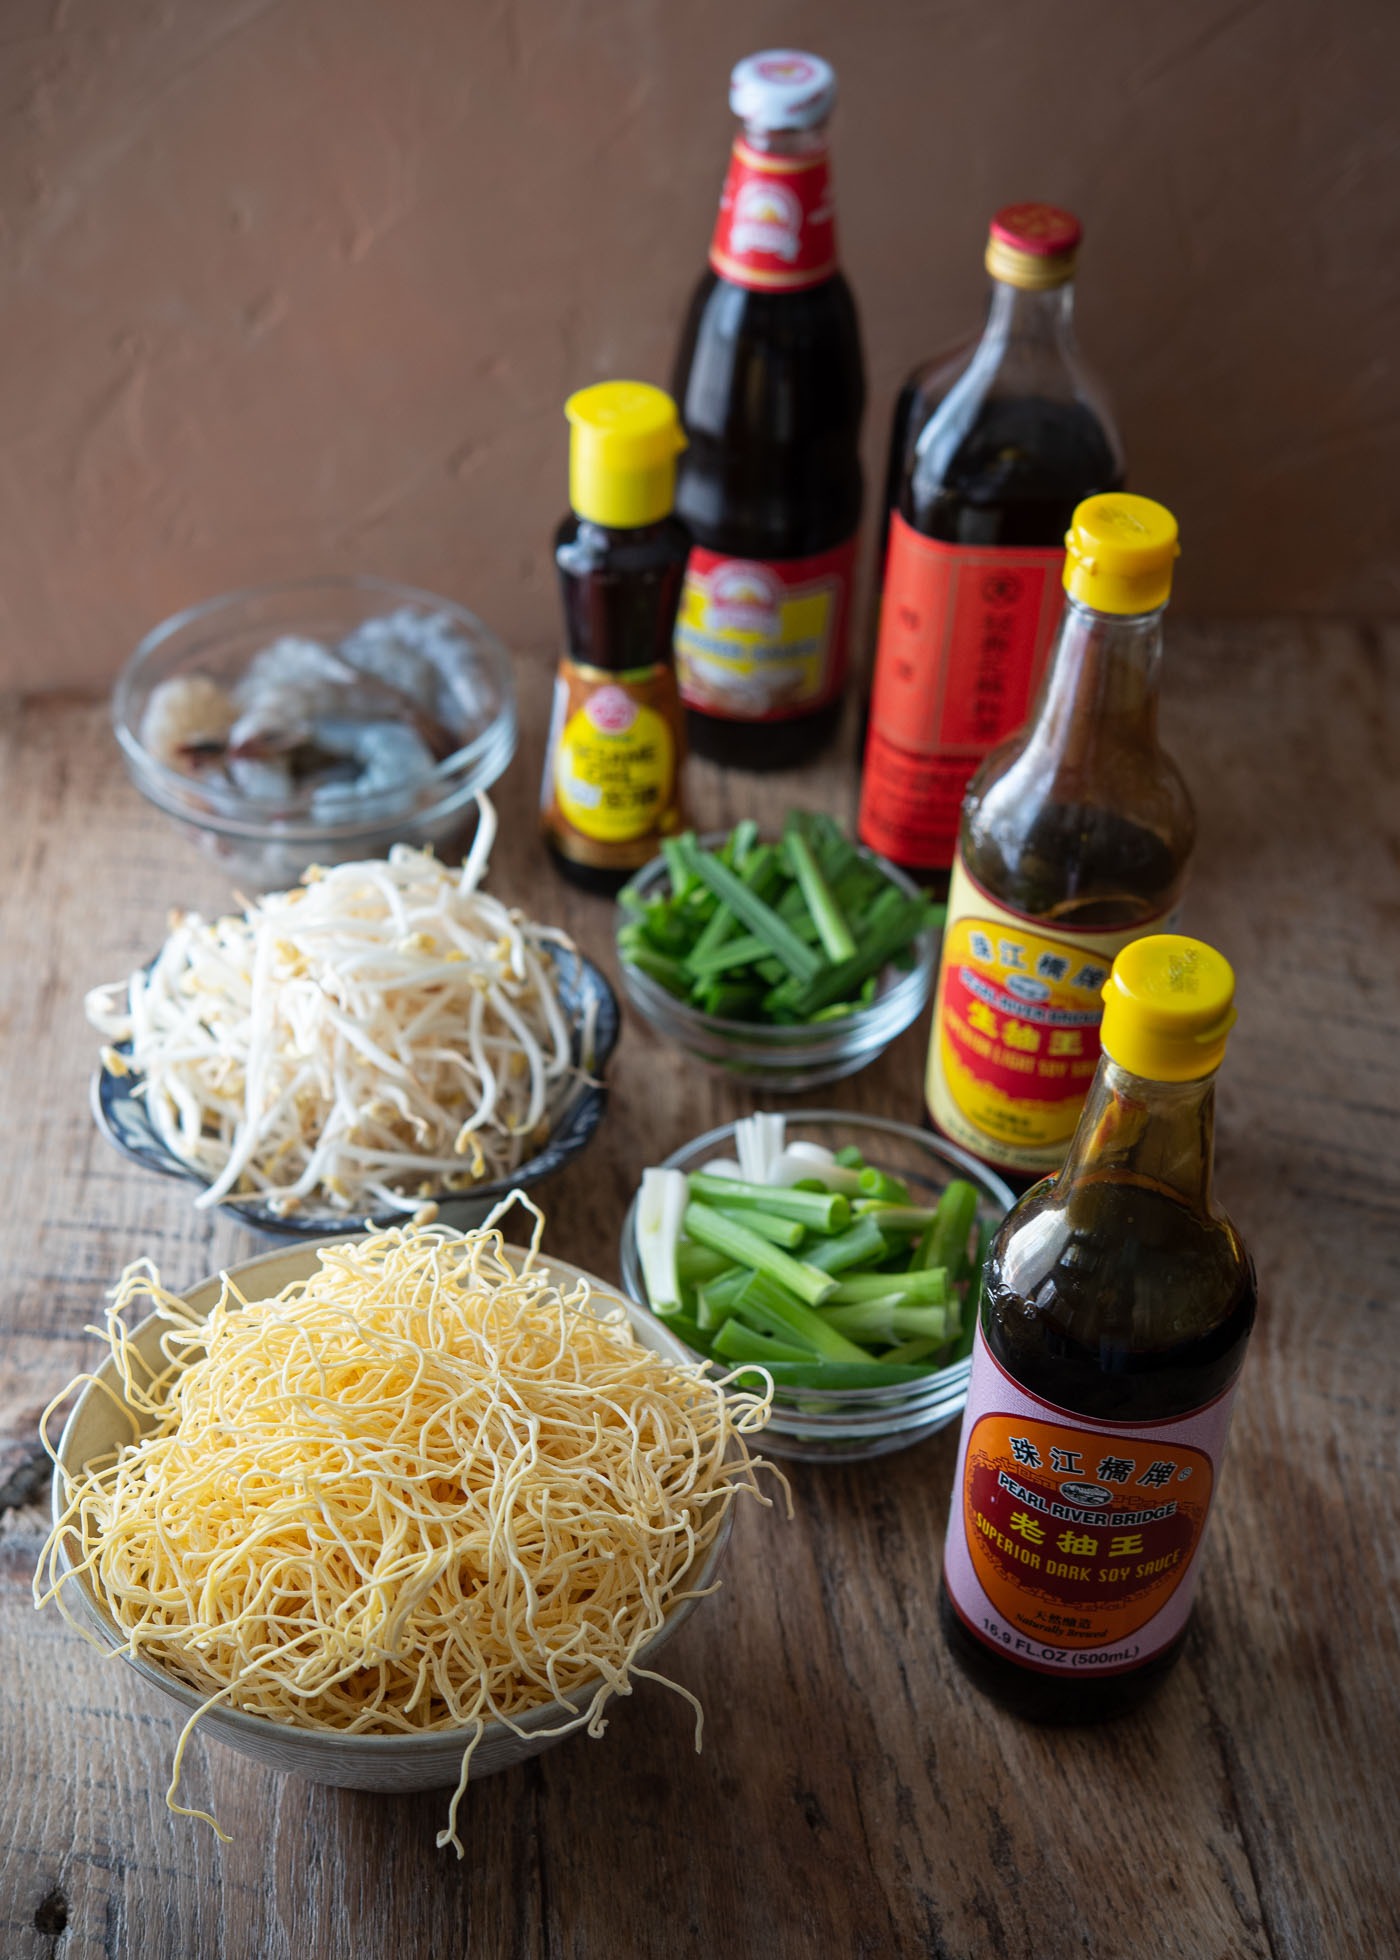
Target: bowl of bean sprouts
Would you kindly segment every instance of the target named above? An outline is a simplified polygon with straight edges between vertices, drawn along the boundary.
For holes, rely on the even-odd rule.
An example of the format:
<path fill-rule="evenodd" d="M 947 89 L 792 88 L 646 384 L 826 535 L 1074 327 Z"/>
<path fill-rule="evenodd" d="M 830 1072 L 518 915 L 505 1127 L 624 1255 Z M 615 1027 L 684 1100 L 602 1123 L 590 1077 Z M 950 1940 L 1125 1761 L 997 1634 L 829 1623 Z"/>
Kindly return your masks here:
<path fill-rule="evenodd" d="M 494 811 L 484 798 L 476 839 L 462 868 L 447 867 L 428 851 L 398 844 L 386 857 L 312 869 L 298 886 L 251 901 L 243 913 L 214 920 L 178 915 L 159 954 L 126 980 L 89 993 L 88 1018 L 106 1039 L 92 1085 L 93 1118 L 107 1140 L 144 1169 L 192 1181 L 199 1210 L 222 1205 L 255 1230 L 314 1239 L 402 1221 L 429 1205 L 460 1230 L 477 1225 L 506 1191 L 540 1184 L 587 1146 L 606 1108 L 602 1073 L 619 1034 L 619 1005 L 605 977 L 556 929 L 539 924 L 480 889 L 495 831 Z"/>

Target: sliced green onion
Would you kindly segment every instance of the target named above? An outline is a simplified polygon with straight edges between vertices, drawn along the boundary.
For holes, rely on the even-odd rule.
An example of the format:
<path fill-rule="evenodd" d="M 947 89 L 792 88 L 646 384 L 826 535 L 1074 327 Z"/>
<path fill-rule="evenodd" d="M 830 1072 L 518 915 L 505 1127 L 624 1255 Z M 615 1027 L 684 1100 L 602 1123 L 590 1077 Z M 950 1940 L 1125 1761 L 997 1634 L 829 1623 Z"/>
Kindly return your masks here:
<path fill-rule="evenodd" d="M 842 1230 L 849 1223 L 851 1214 L 848 1199 L 837 1193 L 801 1191 L 794 1187 L 726 1179 L 703 1173 L 693 1173 L 689 1179 L 691 1195 L 723 1206 L 761 1209 L 774 1216 L 792 1219 L 813 1230 L 825 1233 Z"/>
<path fill-rule="evenodd" d="M 836 1283 L 820 1269 L 798 1261 L 753 1231 L 700 1202 L 692 1200 L 685 1213 L 684 1229 L 691 1238 L 707 1244 L 755 1272 L 765 1274 L 779 1286 L 785 1288 L 813 1307 L 831 1294 Z"/>
<path fill-rule="evenodd" d="M 883 1257 L 887 1249 L 885 1237 L 873 1219 L 865 1216 L 844 1232 L 815 1244 L 804 1253 L 806 1261 L 833 1275 Z"/>
<path fill-rule="evenodd" d="M 764 1274 L 755 1272 L 740 1296 L 736 1312 L 761 1331 L 792 1341 L 813 1352 L 833 1360 L 866 1360 L 866 1353 L 844 1337 L 842 1330 L 829 1325 L 825 1316 L 817 1314 Z"/>
<path fill-rule="evenodd" d="M 918 1271 L 889 1271 L 850 1275 L 842 1279 L 826 1297 L 824 1305 L 841 1306 L 875 1300 L 897 1293 L 909 1302 L 945 1305 L 950 1297 L 946 1269 L 926 1269 Z"/>
<path fill-rule="evenodd" d="M 758 1234 L 770 1243 L 790 1251 L 800 1245 L 805 1234 L 804 1227 L 798 1220 L 751 1207 L 741 1208 L 736 1205 L 717 1203 L 715 1209 L 724 1216 Z"/>
<path fill-rule="evenodd" d="M 956 1278 L 961 1278 L 967 1262 L 969 1236 L 975 1223 L 978 1197 L 977 1189 L 966 1180 L 954 1179 L 945 1189 L 933 1218 L 929 1223 L 911 1262 L 914 1269 L 943 1267 Z"/>
<path fill-rule="evenodd" d="M 724 1323 L 711 1344 L 713 1353 L 734 1360 L 766 1363 L 773 1361 L 811 1362 L 813 1358 L 810 1351 L 756 1332 L 737 1319 L 731 1318 Z"/>

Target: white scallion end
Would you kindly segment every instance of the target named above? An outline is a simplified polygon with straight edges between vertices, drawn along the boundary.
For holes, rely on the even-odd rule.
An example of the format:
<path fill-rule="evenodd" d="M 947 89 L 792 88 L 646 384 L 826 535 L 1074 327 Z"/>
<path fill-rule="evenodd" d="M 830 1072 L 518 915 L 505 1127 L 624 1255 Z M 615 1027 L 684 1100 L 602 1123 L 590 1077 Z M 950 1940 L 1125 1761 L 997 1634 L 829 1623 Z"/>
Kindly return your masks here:
<path fill-rule="evenodd" d="M 680 1288 L 676 1256 L 689 1194 L 688 1180 L 680 1170 L 652 1167 L 644 1171 L 638 1201 L 637 1241 L 649 1305 L 658 1313 L 679 1308 Z"/>

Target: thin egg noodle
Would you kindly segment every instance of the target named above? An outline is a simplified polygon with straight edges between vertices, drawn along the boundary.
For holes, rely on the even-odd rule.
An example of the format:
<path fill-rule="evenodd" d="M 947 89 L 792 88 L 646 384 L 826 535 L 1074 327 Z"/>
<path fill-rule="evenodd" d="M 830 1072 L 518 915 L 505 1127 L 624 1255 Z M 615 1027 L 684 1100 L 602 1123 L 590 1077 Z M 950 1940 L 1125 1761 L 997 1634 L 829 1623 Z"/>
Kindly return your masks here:
<path fill-rule="evenodd" d="M 35 1582 L 36 1604 L 55 1598 L 85 1573 L 122 1637 L 117 1651 L 150 1662 L 207 1698 L 180 1738 L 167 1802 L 185 1815 L 175 1800 L 185 1744 L 199 1717 L 218 1702 L 296 1728 L 365 1736 L 463 1731 L 461 1774 L 440 1842 L 461 1850 L 456 1814 L 484 1728 L 555 1700 L 564 1706 L 558 1729 L 602 1733 L 607 1702 L 643 1674 L 636 1656 L 677 1605 L 738 1490 L 760 1496 L 745 1439 L 767 1421 L 768 1403 L 655 1353 L 637 1341 L 620 1306 L 594 1298 L 586 1280 L 562 1289 L 530 1254 L 514 1264 L 500 1232 L 413 1225 L 320 1249 L 318 1272 L 267 1300 L 247 1302 L 226 1274 L 215 1309 L 203 1322 L 163 1286 L 148 1259 L 126 1268 L 105 1318 L 127 1405 L 152 1424 L 115 1455 L 66 1478 L 66 1509 L 47 1543 Z M 154 1380 L 130 1345 L 125 1313 L 148 1301 L 168 1323 Z"/>

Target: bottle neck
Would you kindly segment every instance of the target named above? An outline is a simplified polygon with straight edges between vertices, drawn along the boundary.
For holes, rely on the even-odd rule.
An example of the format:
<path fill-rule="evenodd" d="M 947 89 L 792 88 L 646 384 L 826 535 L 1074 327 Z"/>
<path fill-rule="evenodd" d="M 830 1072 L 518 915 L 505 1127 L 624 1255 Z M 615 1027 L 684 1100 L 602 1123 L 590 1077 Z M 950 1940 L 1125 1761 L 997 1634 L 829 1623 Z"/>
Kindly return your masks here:
<path fill-rule="evenodd" d="M 1027 746 L 1071 761 L 1105 739 L 1117 746 L 1156 747 L 1163 610 L 1128 616 L 1098 613 L 1068 597 Z"/>
<path fill-rule="evenodd" d="M 1074 280 L 1040 290 L 1027 290 L 1003 280 L 992 279 L 984 337 L 1004 348 L 1014 342 L 1068 355 L 1075 351 L 1074 328 Z"/>
<path fill-rule="evenodd" d="M 1215 1073 L 1184 1083 L 1164 1083 L 1136 1076 L 1103 1054 L 1068 1154 L 1055 1186 L 1057 1200 L 1065 1198 L 1075 1184 L 1109 1174 L 1169 1191 L 1204 1217 L 1212 1214 Z"/>
<path fill-rule="evenodd" d="M 775 294 L 797 292 L 831 278 L 839 269 L 825 125 L 803 130 L 768 130 L 746 124 L 733 145 L 710 250 L 710 267 L 723 278 L 754 291 Z"/>
<path fill-rule="evenodd" d="M 810 128 L 773 130 L 745 123 L 737 139 L 757 153 L 778 158 L 825 158 L 828 151 L 828 129 L 825 122 Z"/>

